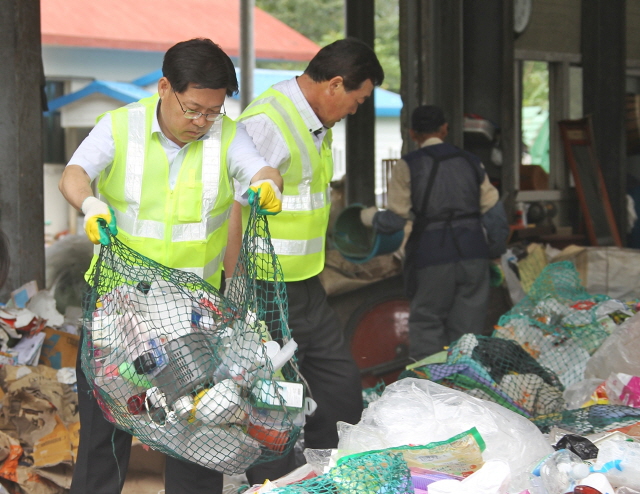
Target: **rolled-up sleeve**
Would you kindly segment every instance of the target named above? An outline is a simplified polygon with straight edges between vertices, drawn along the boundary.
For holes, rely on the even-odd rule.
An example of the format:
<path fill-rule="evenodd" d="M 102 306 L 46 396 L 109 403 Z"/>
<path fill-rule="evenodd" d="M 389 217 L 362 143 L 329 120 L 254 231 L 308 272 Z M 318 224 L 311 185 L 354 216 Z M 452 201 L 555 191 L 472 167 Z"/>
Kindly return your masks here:
<path fill-rule="evenodd" d="M 499 200 L 499 192 L 491 183 L 488 176 L 485 171 L 485 176 L 483 181 L 480 187 L 480 213 L 483 214 L 493 207 Z"/>
<path fill-rule="evenodd" d="M 404 159 L 399 159 L 393 167 L 390 179 L 388 185 L 388 209 L 400 216 L 406 219 L 411 219 L 410 212 L 412 206 L 411 199 L 411 194 L 410 171 L 408 165 Z"/>
<path fill-rule="evenodd" d="M 248 189 L 252 177 L 261 169 L 266 166 L 270 166 L 264 158 L 260 155 L 255 146 L 245 127 L 242 123 L 237 122 L 236 134 L 228 149 L 228 154 L 227 158 L 231 177 L 235 179 L 237 188 L 236 193 L 242 195 Z"/>

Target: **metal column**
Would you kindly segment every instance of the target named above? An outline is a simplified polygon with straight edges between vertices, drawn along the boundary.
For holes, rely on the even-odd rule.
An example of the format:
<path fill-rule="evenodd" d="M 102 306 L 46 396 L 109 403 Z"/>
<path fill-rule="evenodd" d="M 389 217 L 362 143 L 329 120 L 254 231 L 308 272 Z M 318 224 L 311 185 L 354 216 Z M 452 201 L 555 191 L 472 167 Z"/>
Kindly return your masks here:
<path fill-rule="evenodd" d="M 255 0 L 241 0 L 240 5 L 240 68 L 241 74 L 240 89 L 240 100 L 241 112 L 245 109 L 253 99 L 254 86 L 253 82 L 255 63 L 254 38 L 253 34 L 254 26 L 254 12 Z"/>

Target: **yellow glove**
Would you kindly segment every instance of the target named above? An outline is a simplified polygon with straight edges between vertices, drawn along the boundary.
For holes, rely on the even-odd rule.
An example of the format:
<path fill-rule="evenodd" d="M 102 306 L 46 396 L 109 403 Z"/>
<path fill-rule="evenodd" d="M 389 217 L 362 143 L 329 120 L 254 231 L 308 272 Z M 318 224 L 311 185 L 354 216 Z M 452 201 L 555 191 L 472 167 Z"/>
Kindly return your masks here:
<path fill-rule="evenodd" d="M 271 179 L 259 180 L 250 185 L 248 192 L 248 201 L 251 206 L 253 205 L 257 197 L 259 206 L 258 211 L 259 214 L 272 215 L 279 213 L 282 209 L 282 195 L 276 184 Z"/>
<path fill-rule="evenodd" d="M 82 203 L 81 209 L 85 216 L 84 221 L 84 228 L 89 240 L 95 244 L 101 243 L 105 245 L 109 244 L 109 237 L 103 230 L 102 226 L 107 225 L 114 236 L 117 232 L 115 225 L 115 220 L 107 204 L 93 196 L 89 196 Z"/>

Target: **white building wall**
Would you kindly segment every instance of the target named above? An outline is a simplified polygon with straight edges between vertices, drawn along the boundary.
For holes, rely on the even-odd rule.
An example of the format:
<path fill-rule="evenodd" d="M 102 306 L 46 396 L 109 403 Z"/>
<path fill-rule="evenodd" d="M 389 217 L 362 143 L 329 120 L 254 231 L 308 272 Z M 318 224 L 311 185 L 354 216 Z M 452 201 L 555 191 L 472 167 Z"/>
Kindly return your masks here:
<path fill-rule="evenodd" d="M 67 203 L 58 188 L 58 183 L 62 175 L 65 165 L 61 164 L 54 164 L 44 163 L 44 209 L 45 231 L 45 241 L 48 246 L 56 235 L 69 229 L 69 208 Z"/>
<path fill-rule="evenodd" d="M 60 46 L 50 46 L 46 45 L 41 47 L 44 72 L 48 79 L 66 79 L 85 78 L 91 80 L 107 80 L 129 82 L 161 68 L 164 53 L 157 52 L 122 50 Z"/>

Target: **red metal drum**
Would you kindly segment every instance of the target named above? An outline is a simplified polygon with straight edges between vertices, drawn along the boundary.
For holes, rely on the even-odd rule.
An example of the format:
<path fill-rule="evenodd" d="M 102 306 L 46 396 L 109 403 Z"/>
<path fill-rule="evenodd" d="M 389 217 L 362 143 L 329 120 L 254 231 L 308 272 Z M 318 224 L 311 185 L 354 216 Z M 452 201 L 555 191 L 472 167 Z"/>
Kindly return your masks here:
<path fill-rule="evenodd" d="M 400 373 L 409 362 L 409 337 L 408 333 L 409 301 L 402 296 L 387 296 L 379 300 L 372 300 L 354 314 L 347 326 L 347 335 L 351 335 L 351 352 L 361 372 L 363 389 L 373 387 L 382 380 L 386 384 L 394 383 Z"/>

